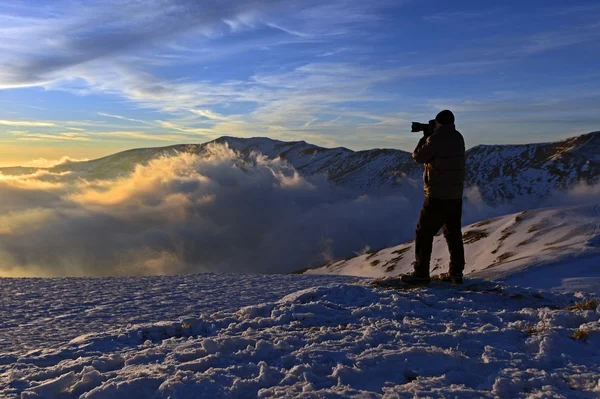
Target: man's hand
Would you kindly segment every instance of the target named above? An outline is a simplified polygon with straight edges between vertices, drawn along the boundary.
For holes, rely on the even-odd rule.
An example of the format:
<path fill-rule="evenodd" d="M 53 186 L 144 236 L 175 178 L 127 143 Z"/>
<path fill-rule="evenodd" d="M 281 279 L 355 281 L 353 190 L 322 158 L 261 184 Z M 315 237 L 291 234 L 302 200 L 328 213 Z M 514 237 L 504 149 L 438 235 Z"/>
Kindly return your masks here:
<path fill-rule="evenodd" d="M 433 158 L 436 152 L 434 148 L 436 143 L 432 143 L 430 137 L 432 136 L 423 136 L 420 140 L 412 156 L 418 163 L 426 163 Z"/>

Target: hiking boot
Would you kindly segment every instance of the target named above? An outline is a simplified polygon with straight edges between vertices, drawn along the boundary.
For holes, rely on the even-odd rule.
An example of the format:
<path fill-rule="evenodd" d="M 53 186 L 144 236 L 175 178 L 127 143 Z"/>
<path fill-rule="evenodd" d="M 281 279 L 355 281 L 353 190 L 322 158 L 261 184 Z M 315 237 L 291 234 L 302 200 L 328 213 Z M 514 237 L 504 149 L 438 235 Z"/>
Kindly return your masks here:
<path fill-rule="evenodd" d="M 462 274 L 452 274 L 448 272 L 447 273 L 443 273 L 435 277 L 437 281 L 438 280 L 444 282 L 449 282 L 453 284 L 462 284 L 463 282 L 463 278 Z"/>
<path fill-rule="evenodd" d="M 407 284 L 416 285 L 422 285 L 429 284 L 431 280 L 429 276 L 419 275 L 413 272 L 414 273 L 404 274 L 400 275 L 400 280 Z"/>

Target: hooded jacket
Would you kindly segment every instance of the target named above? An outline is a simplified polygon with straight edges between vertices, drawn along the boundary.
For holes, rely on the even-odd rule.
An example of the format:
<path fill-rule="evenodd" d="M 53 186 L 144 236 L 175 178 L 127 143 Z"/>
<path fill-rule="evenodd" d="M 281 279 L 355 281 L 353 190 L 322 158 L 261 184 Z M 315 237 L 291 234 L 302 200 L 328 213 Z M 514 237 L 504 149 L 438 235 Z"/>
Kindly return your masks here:
<path fill-rule="evenodd" d="M 423 137 L 420 141 L 412 155 L 417 162 L 424 164 L 424 172 L 423 176 L 425 195 L 430 198 L 447 199 L 462 199 L 465 175 L 465 145 L 463 136 L 455 129 L 455 125 L 444 125 L 434 131 L 434 133 L 428 137 Z"/>

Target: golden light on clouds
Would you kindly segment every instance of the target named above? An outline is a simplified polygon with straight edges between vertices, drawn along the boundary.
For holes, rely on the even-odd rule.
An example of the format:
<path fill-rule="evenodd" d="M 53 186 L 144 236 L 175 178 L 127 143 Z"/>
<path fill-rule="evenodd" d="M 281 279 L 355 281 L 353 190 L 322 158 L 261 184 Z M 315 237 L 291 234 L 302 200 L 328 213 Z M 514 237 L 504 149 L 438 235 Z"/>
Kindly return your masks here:
<path fill-rule="evenodd" d="M 6 126 L 25 127 L 52 127 L 56 126 L 56 124 L 51 122 L 31 121 L 25 121 L 5 120 L 0 120 L 0 125 Z"/>

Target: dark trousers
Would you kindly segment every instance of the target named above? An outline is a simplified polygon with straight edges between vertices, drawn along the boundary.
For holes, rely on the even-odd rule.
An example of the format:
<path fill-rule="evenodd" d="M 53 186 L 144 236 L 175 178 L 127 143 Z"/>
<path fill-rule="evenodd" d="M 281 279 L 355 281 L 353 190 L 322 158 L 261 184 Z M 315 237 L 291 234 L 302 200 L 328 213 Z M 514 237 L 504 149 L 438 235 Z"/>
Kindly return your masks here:
<path fill-rule="evenodd" d="M 430 261 L 434 237 L 438 232 L 441 227 L 448 246 L 450 255 L 450 273 L 462 275 L 465 262 L 461 228 L 462 206 L 462 199 L 439 199 L 426 197 L 418 221 L 415 236 L 415 243 L 416 261 L 414 266 L 416 274 L 420 275 L 429 276 Z"/>

